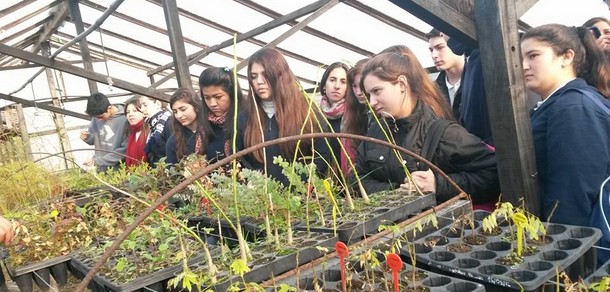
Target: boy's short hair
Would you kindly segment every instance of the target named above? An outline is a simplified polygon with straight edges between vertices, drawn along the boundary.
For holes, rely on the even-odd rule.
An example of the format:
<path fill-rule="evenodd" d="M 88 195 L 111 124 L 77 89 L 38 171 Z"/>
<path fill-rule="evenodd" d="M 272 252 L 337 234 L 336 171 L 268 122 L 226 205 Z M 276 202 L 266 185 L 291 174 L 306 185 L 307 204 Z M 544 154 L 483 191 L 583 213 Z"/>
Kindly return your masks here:
<path fill-rule="evenodd" d="M 86 108 L 86 112 L 89 116 L 94 117 L 96 117 L 107 112 L 109 106 L 111 105 L 108 99 L 104 94 L 100 93 L 95 93 L 88 97 L 87 107 Z"/>
<path fill-rule="evenodd" d="M 429 41 L 431 38 L 438 37 L 442 37 L 443 35 L 440 31 L 435 28 L 434 27 L 431 31 L 425 34 L 425 36 Z"/>

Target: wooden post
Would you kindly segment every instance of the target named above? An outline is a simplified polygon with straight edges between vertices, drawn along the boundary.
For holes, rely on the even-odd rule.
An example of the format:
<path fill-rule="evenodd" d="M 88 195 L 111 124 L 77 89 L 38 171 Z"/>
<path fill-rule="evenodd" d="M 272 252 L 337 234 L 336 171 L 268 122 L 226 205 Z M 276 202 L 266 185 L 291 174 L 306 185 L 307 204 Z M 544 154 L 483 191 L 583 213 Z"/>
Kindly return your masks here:
<path fill-rule="evenodd" d="M 72 19 L 74 22 L 77 34 L 78 36 L 84 32 L 84 27 L 81 15 L 79 4 L 79 0 L 69 0 L 69 8 Z M 86 70 L 94 72 L 95 71 L 92 64 L 90 52 L 87 39 L 83 37 L 83 39 L 79 41 L 79 46 L 83 61 L 83 65 Z M 95 80 L 87 79 L 88 84 L 89 88 L 91 94 L 98 92 L 97 84 Z"/>
<path fill-rule="evenodd" d="M 24 146 L 25 158 L 28 160 L 33 160 L 30 141 L 26 124 L 23 111 L 22 105 L 17 103 L 15 106 L 16 111 L 19 125 L 19 128 L 23 145 Z"/>
<path fill-rule="evenodd" d="M 176 75 L 178 82 L 178 86 L 182 88 L 193 88 L 184 43 L 176 0 L 163 0 L 163 8 L 168 31 Z"/>
<path fill-rule="evenodd" d="M 526 98 L 520 54 L 519 39 L 517 25 L 517 14 L 514 0 L 475 0 L 475 10 L 476 28 L 483 68 L 487 102 L 498 164 L 498 168 L 503 200 L 517 203 L 522 197 L 529 212 L 540 215 L 540 202 L 537 191 L 536 170 L 529 112 L 526 106 Z"/>
<path fill-rule="evenodd" d="M 64 162 L 65 168 L 68 169 L 74 167 L 74 158 L 71 152 L 67 152 L 72 149 L 70 143 L 65 126 L 63 115 L 53 112 L 51 112 L 52 117 L 56 128 L 60 146 L 61 151 L 63 152 Z M 56 84 L 54 77 L 53 70 L 47 67 L 45 70 L 46 75 L 50 93 L 51 94 L 53 106 L 61 108 L 59 97 L 57 92 L 58 84 Z M 43 50 L 43 55 L 48 56 L 48 50 Z"/>

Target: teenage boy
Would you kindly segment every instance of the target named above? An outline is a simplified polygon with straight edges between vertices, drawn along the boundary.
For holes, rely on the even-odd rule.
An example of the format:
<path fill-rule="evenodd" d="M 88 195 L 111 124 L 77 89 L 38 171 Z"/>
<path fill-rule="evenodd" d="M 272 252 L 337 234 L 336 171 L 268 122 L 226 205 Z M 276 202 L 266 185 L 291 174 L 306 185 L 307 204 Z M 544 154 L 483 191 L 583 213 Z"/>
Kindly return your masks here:
<path fill-rule="evenodd" d="M 438 86 L 451 106 L 454 118 L 459 121 L 459 116 L 462 92 L 460 87 L 462 75 L 464 70 L 465 60 L 463 56 L 455 54 L 447 45 L 447 41 L 448 37 L 436 29 L 432 29 L 426 36 L 429 42 L 429 49 L 435 66 L 440 72 L 436 80 Z"/>
<path fill-rule="evenodd" d="M 80 136 L 83 141 L 90 145 L 94 145 L 95 153 L 92 160 L 85 162 L 85 165 L 96 166 L 98 172 L 102 172 L 112 168 L 117 168 L 124 157 L 127 145 L 127 136 L 125 132 L 127 122 L 124 113 L 124 106 L 121 104 L 111 104 L 106 96 L 101 93 L 95 93 L 88 98 L 86 112 L 92 119 L 89 126 L 88 131 L 83 131 Z"/>

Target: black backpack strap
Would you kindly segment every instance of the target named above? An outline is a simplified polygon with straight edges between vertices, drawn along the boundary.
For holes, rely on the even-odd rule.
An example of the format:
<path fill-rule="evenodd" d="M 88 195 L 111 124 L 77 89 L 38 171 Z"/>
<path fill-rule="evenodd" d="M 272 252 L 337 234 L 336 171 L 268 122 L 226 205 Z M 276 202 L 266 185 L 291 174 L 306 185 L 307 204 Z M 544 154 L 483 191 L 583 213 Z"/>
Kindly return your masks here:
<path fill-rule="evenodd" d="M 450 121 L 443 119 L 439 118 L 432 123 L 424 140 L 420 154 L 422 157 L 431 162 L 435 152 L 437 148 L 441 138 L 446 129 L 451 123 Z M 419 169 L 425 171 L 429 168 L 422 163 L 418 163 Z"/>

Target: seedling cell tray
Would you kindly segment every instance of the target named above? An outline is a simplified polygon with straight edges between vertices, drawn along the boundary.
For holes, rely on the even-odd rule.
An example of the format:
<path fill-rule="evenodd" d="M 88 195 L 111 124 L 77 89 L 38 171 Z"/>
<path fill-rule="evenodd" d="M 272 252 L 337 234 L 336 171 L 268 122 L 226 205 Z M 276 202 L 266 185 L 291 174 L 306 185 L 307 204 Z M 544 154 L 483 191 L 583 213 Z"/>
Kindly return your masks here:
<path fill-rule="evenodd" d="M 497 235 L 485 235 L 485 241 L 467 245 L 472 249 L 462 252 L 449 251 L 448 246 L 455 244 L 461 244 L 460 234 L 467 236 L 473 234 L 482 235 L 482 220 L 490 213 L 482 211 L 476 211 L 474 215 L 475 223 L 475 230 L 462 230 L 448 226 L 416 241 L 416 255 L 418 264 L 434 269 L 506 288 L 530 291 L 542 286 L 546 281 L 556 277 L 555 267 L 564 270 L 590 249 L 601 236 L 601 231 L 595 228 L 557 224 L 549 224 L 547 228 L 547 240 L 537 246 L 538 251 L 531 255 L 524 255 L 522 264 L 506 265 L 497 261 L 513 252 L 511 242 L 506 241 L 506 236 L 511 233 L 508 224 L 500 224 L 501 232 Z M 409 252 L 403 248 L 401 256 L 409 258 Z M 530 242 L 528 246 L 535 245 Z"/>
<path fill-rule="evenodd" d="M 10 277 L 17 285 L 21 292 L 32 291 L 34 290 L 34 283 L 41 289 L 45 291 L 51 288 L 51 277 L 61 286 L 65 285 L 68 280 L 68 263 L 70 260 L 70 256 L 66 255 L 67 256 L 61 256 L 38 262 L 18 267 L 10 267 L 6 258 L 4 260 Z"/>
<path fill-rule="evenodd" d="M 373 234 L 378 232 L 378 227 L 382 224 L 390 224 L 401 221 L 412 215 L 436 204 L 435 194 L 428 194 L 423 196 L 408 196 L 400 197 L 393 201 L 389 200 L 385 202 L 383 207 L 378 207 L 368 214 L 368 219 L 357 221 L 345 221 L 337 224 L 336 230 L 339 240 L 347 244 L 358 241 L 368 234 Z M 308 230 L 316 232 L 334 233 L 335 229 L 327 226 L 332 224 L 332 218 L 326 221 L 326 226 L 322 226 L 316 221 L 309 224 L 301 223 L 296 226 L 295 230 Z"/>
<path fill-rule="evenodd" d="M 227 238 L 237 239 L 237 235 L 226 220 L 220 218 L 220 229 L 218 219 L 206 216 L 199 216 L 188 218 L 187 226 L 192 227 L 196 227 L 196 233 L 197 231 L 202 238 L 204 234 L 203 228 L 208 228 L 212 229 L 211 234 L 220 235 Z M 266 236 L 265 230 L 260 227 L 259 224 L 255 223 L 253 218 L 249 217 L 245 217 L 241 219 L 242 231 L 246 240 L 250 242 L 253 242 L 263 238 Z"/>
<path fill-rule="evenodd" d="M 412 268 L 409 264 L 403 263 L 403 267 L 399 274 L 400 291 L 418 291 L 441 292 L 451 291 L 456 292 L 480 292 L 485 291 L 485 287 L 478 283 L 452 277 L 440 275 L 432 272 L 416 269 L 416 278 L 414 283 L 412 280 Z M 294 276 L 275 284 L 275 287 L 266 288 L 268 292 L 277 291 L 282 283 L 296 288 L 300 291 L 334 291 L 338 292 L 342 290 L 340 264 L 338 259 L 332 259 L 324 264 L 313 267 L 303 271 L 298 276 Z M 390 270 L 386 268 L 385 262 L 380 263 L 382 268 L 377 267 L 368 271 L 357 261 L 350 261 L 346 263 L 346 278 L 352 280 L 346 281 L 347 285 L 348 291 L 394 291 L 392 280 L 392 274 Z"/>
<path fill-rule="evenodd" d="M 155 291 L 159 292 L 170 291 L 167 287 L 167 281 L 175 276 L 182 271 L 182 264 L 171 266 L 155 272 L 145 275 L 127 283 L 117 283 L 101 275 L 96 274 L 88 287 L 95 292 L 109 291 L 120 292 L 126 292 L 135 291 L 146 292 Z M 85 259 L 74 257 L 70 263 L 73 275 L 80 279 L 84 278 L 86 274 L 90 271 L 95 262 L 89 259 Z M 203 260 L 203 256 L 198 256 L 188 261 L 189 267 L 199 263 Z"/>
<path fill-rule="evenodd" d="M 597 283 L 601 281 L 604 277 L 610 277 L 610 262 L 607 262 L 599 268 L 597 270 L 584 280 L 584 283 L 588 286 L 591 284 Z"/>
<path fill-rule="evenodd" d="M 335 244 L 339 239 L 335 236 L 324 233 L 311 233 L 307 234 L 303 231 L 298 231 L 294 233 L 295 241 L 295 245 L 300 246 L 297 251 L 286 255 L 267 253 L 260 251 L 256 247 L 251 250 L 253 254 L 258 252 L 257 260 L 251 263 L 251 270 L 243 275 L 243 281 L 250 283 L 259 283 L 298 267 L 322 256 L 326 253 L 325 249 L 332 253 Z M 234 283 L 242 282 L 242 277 L 231 275 L 228 280 L 219 283 L 210 288 L 215 291 L 220 292 L 226 291 Z M 211 287 L 207 287 L 202 290 L 206 291 Z"/>

